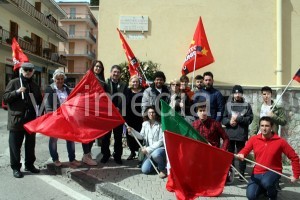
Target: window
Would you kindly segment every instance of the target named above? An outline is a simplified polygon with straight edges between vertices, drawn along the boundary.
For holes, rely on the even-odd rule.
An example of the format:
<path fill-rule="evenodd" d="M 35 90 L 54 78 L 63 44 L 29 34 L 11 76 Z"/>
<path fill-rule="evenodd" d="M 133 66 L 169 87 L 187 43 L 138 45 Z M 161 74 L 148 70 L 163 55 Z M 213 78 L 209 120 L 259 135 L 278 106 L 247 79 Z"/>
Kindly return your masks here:
<path fill-rule="evenodd" d="M 75 25 L 69 25 L 69 36 L 75 36 Z"/>
<path fill-rule="evenodd" d="M 70 17 L 71 19 L 75 19 L 76 17 L 76 8 L 70 8 Z"/>

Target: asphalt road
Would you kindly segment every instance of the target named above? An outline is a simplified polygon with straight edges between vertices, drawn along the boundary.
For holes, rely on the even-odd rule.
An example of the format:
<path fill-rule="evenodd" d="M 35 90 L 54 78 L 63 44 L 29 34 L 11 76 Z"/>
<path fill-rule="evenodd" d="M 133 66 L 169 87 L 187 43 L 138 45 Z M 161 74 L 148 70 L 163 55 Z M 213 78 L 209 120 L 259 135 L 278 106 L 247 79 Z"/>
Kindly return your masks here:
<path fill-rule="evenodd" d="M 7 111 L 0 109 L 0 172 L 1 176 L 0 187 L 0 199 L 3 200 L 66 200 L 74 199 L 79 200 L 90 200 L 99 199 L 107 200 L 112 199 L 95 192 L 89 192 L 75 182 L 70 180 L 69 178 L 53 174 L 46 170 L 45 165 L 51 161 L 48 149 L 48 137 L 38 134 L 36 144 L 36 155 L 37 159 L 35 165 L 41 169 L 41 174 L 35 175 L 26 172 L 24 178 L 18 179 L 14 178 L 10 167 L 8 141 L 8 131 L 6 130 L 7 118 Z M 76 144 L 76 156 L 79 161 L 81 159 L 82 153 L 81 144 Z M 58 143 L 58 149 L 66 149 L 65 141 L 59 140 Z"/>

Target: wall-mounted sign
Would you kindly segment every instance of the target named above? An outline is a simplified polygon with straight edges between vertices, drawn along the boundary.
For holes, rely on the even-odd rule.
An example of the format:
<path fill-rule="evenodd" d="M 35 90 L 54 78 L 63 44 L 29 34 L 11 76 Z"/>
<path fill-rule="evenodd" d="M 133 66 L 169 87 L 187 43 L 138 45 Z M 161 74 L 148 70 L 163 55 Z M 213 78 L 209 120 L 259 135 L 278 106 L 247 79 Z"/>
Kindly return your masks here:
<path fill-rule="evenodd" d="M 120 24 L 119 29 L 122 31 L 140 31 L 145 32 L 143 31 L 148 31 L 148 16 L 120 16 Z"/>

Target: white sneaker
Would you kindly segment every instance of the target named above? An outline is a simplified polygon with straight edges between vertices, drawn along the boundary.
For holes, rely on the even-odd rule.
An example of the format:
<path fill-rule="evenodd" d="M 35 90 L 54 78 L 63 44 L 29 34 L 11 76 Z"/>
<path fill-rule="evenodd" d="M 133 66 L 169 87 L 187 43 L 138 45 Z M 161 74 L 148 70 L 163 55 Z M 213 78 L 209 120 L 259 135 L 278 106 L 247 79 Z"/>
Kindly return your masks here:
<path fill-rule="evenodd" d="M 77 167 L 81 166 L 81 162 L 76 160 L 75 158 L 71 163 L 70 161 L 70 164 Z"/>
<path fill-rule="evenodd" d="M 82 162 L 86 163 L 88 165 L 92 166 L 96 166 L 98 163 L 91 158 L 91 154 L 84 154 L 82 160 Z"/>
<path fill-rule="evenodd" d="M 57 161 L 54 161 L 54 165 L 57 167 L 63 166 L 62 165 L 62 164 L 59 160 L 55 160 Z"/>

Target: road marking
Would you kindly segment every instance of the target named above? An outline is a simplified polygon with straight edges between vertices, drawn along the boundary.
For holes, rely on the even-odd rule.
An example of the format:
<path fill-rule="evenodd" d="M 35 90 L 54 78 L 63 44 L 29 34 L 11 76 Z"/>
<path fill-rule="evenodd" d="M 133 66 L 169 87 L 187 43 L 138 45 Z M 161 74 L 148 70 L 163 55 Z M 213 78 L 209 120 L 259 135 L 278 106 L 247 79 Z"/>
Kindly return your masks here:
<path fill-rule="evenodd" d="M 92 200 L 86 196 L 83 195 L 64 185 L 59 182 L 48 176 L 38 176 L 40 175 L 36 176 L 36 177 L 42 180 L 48 184 L 61 191 L 71 197 L 77 200 Z"/>

